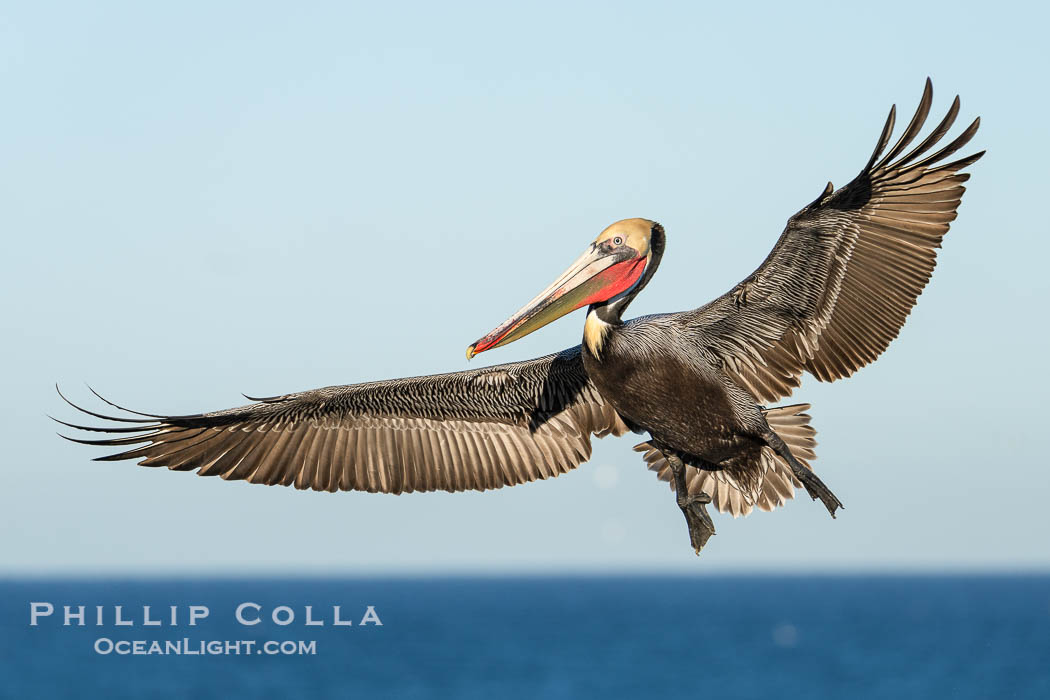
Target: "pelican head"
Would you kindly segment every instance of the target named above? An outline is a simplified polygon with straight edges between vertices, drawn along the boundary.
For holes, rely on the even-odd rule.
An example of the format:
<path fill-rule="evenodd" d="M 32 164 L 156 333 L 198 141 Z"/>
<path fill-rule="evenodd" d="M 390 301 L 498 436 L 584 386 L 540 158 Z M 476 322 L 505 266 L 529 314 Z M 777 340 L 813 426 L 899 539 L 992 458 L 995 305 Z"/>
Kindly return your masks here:
<path fill-rule="evenodd" d="M 514 341 L 581 307 L 608 302 L 617 298 L 628 298 L 640 288 L 639 283 L 652 263 L 654 248 L 653 242 L 654 234 L 658 236 L 662 247 L 662 227 L 654 221 L 640 218 L 619 220 L 602 231 L 583 254 L 552 284 L 496 328 L 469 346 L 466 353 L 468 359 L 479 353 Z"/>

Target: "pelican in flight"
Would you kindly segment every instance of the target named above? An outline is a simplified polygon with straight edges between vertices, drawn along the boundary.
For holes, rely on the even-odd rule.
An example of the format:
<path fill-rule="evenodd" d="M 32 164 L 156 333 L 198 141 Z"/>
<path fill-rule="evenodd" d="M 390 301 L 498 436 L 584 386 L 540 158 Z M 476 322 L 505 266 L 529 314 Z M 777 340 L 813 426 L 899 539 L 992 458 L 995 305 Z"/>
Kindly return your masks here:
<path fill-rule="evenodd" d="M 139 460 L 139 464 L 256 483 L 326 491 L 407 492 L 485 490 L 557 476 L 590 459 L 590 436 L 647 433 L 648 439 L 636 447 L 651 470 L 670 483 L 687 522 L 691 545 L 698 554 L 715 530 L 705 505 L 735 516 L 782 506 L 800 486 L 833 515 L 843 504 L 811 469 L 815 443 L 806 404 L 772 406 L 799 386 L 804 372 L 826 383 L 847 377 L 879 357 L 898 333 L 934 269 L 937 249 L 955 217 L 969 175 L 961 171 L 984 154 L 949 160 L 977 133 L 979 118 L 946 145 L 941 144 L 960 110 L 957 96 L 940 124 L 913 147 L 931 108 L 932 87 L 928 78 L 917 112 L 891 147 L 896 110 L 892 107 L 873 154 L 856 178 L 837 191 L 831 184 L 791 218 L 763 264 L 727 293 L 694 310 L 623 320 L 624 312 L 655 274 L 665 250 L 665 228 L 643 217 L 621 220 L 604 229 L 560 277 L 508 319 L 468 347 L 467 358 L 510 343 L 576 309 L 587 307 L 581 345 L 542 358 L 445 374 L 345 385 L 252 400 L 250 405 L 201 414 L 169 416 L 128 411 L 117 417 L 73 406 L 108 423 L 102 426 L 63 425 L 108 434 L 104 439 L 75 439 L 83 444 L 121 448 L 98 460 Z"/>

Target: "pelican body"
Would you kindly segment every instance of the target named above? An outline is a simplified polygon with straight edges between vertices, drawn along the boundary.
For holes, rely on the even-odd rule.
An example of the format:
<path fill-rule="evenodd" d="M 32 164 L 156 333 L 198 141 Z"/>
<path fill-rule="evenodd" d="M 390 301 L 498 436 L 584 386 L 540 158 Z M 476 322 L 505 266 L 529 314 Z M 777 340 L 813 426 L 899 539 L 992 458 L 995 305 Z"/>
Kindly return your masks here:
<path fill-rule="evenodd" d="M 735 516 L 782 506 L 801 486 L 834 516 L 842 503 L 812 471 L 815 441 L 806 404 L 771 406 L 797 388 L 805 371 L 824 382 L 845 378 L 876 359 L 896 336 L 933 271 L 937 249 L 957 210 L 968 174 L 961 172 L 984 152 L 945 163 L 977 133 L 978 119 L 947 145 L 939 145 L 960 111 L 957 96 L 943 120 L 913 148 L 931 108 L 932 87 L 928 79 L 918 110 L 897 141 L 888 149 L 896 115 L 892 108 L 871 159 L 852 182 L 837 190 L 831 186 L 791 218 L 767 259 L 739 285 L 707 304 L 689 311 L 623 320 L 624 311 L 653 277 L 665 252 L 666 234 L 660 223 L 638 217 L 608 226 L 557 280 L 496 328 L 468 347 L 468 358 L 515 341 L 574 310 L 587 307 L 582 345 L 534 360 L 439 375 L 333 387 L 261 399 L 243 407 L 183 417 L 136 413 L 115 417 L 76 407 L 110 423 L 100 428 L 63 423 L 73 428 L 112 434 L 102 440 L 75 439 L 85 444 L 131 447 L 100 460 L 138 459 L 144 465 L 299 488 L 393 492 L 484 490 L 558 475 L 589 459 L 591 435 L 646 433 L 649 439 L 635 447 L 660 478 L 671 482 L 697 554 L 715 531 L 706 504 Z"/>

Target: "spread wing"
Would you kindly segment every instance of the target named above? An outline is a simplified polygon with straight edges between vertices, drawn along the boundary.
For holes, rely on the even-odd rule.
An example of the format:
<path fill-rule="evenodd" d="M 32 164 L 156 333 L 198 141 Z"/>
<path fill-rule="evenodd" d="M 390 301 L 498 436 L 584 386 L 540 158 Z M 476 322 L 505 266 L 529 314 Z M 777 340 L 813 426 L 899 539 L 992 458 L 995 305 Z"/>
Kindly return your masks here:
<path fill-rule="evenodd" d="M 590 458 L 590 435 L 623 434 L 628 429 L 589 381 L 578 348 L 534 360 L 448 374 L 333 387 L 263 399 L 247 406 L 198 415 L 168 416 L 135 413 L 136 417 L 111 417 L 76 407 L 83 412 L 112 422 L 104 427 L 68 426 L 112 435 L 102 440 L 73 440 L 84 444 L 132 448 L 98 460 L 139 460 L 139 464 L 270 485 L 275 484 L 322 491 L 352 490 L 388 492 L 485 490 L 555 476 L 571 469 Z"/>
<path fill-rule="evenodd" d="M 929 113 L 933 90 L 928 78 L 919 108 L 898 141 L 886 152 L 894 125 L 896 108 L 892 108 L 872 157 L 859 175 L 846 186 L 833 192 L 831 183 L 818 199 L 792 217 L 771 253 L 759 268 L 727 294 L 698 309 L 680 314 L 681 318 L 722 361 L 727 371 L 760 402 L 772 402 L 792 393 L 805 369 L 824 382 L 846 377 L 876 359 L 895 338 L 930 277 L 942 239 L 955 217 L 969 174 L 959 172 L 982 156 L 984 151 L 959 160 L 944 162 L 969 142 L 979 127 L 979 118 L 947 145 L 939 145 L 959 114 L 959 100 L 957 96 L 944 119 L 913 149 L 906 151 L 919 134 Z"/>

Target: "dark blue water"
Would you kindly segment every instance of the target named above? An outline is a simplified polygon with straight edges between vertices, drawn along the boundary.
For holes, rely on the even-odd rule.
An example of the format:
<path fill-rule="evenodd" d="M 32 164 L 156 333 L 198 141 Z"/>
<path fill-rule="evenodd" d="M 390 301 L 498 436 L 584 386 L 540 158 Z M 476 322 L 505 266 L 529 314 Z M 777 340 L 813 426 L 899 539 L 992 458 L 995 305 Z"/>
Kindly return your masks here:
<path fill-rule="evenodd" d="M 577 698 L 702 697 L 731 698 L 1050 698 L 1050 577 L 755 577 L 703 578 L 592 578 L 384 580 L 66 581 L 0 583 L 0 689 L 5 697 L 227 697 L 243 693 L 272 698 Z M 314 655 L 102 655 L 93 650 L 97 641 L 184 639 L 199 640 L 315 641 Z M 179 607 L 179 626 L 142 627 L 142 605 L 152 605 L 153 617 L 167 617 L 169 605 L 207 605 L 211 614 L 196 627 L 187 626 L 188 609 Z M 62 627 L 62 605 L 87 605 L 86 627 Z M 56 614 L 29 627 L 29 601 L 52 602 Z M 233 609 L 247 600 L 263 607 L 246 611 L 246 618 L 264 621 L 251 627 L 236 623 Z M 281 627 L 268 618 L 278 605 L 290 605 L 297 619 Z M 137 623 L 131 627 L 113 626 L 113 604 Z M 358 626 L 368 605 L 373 605 L 382 625 Z M 349 627 L 332 626 L 332 605 L 355 624 Z M 304 626 L 306 604 L 325 626 Z M 94 626 L 95 605 L 106 605 L 104 626 Z"/>

